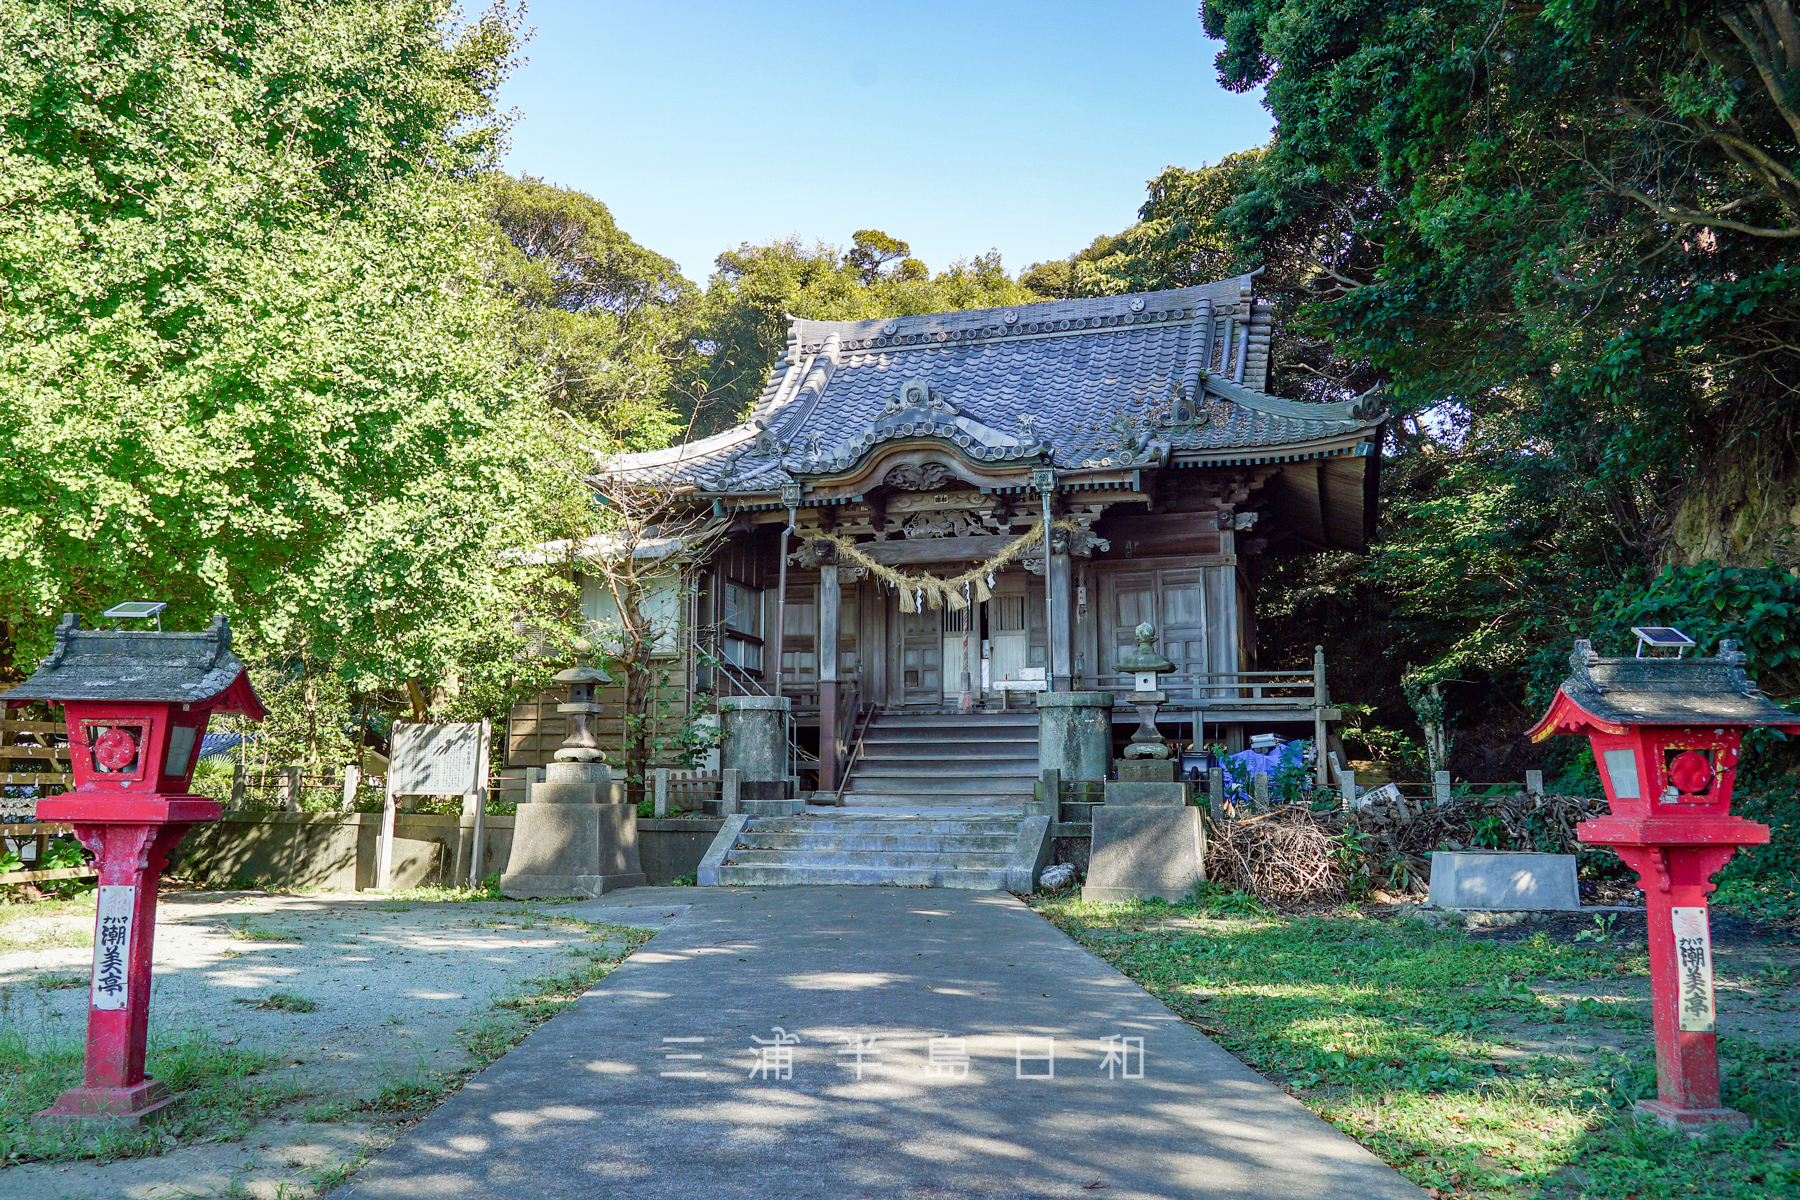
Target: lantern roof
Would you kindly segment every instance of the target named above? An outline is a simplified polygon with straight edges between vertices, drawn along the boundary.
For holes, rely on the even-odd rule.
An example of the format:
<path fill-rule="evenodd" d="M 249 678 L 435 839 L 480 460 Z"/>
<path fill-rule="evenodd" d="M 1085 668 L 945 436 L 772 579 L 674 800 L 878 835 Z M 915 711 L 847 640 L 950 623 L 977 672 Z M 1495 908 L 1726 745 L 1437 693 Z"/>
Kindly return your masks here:
<path fill-rule="evenodd" d="M 217 615 L 207 630 L 194 632 L 82 629 L 80 614 L 67 613 L 56 628 L 54 649 L 26 681 L 3 695 L 8 708 L 35 701 L 81 701 L 204 704 L 219 712 L 236 712 L 259 721 L 266 713 L 249 685 L 244 665 L 231 651 L 231 635 L 225 616 Z"/>
<path fill-rule="evenodd" d="M 1745 673 L 1746 656 L 1731 639 L 1722 640 L 1716 658 L 1639 657 L 1605 658 L 1595 654 L 1588 639 L 1579 639 L 1569 659 L 1572 674 L 1561 684 L 1548 712 L 1528 733 L 1534 742 L 1556 733 L 1592 730 L 1621 735 L 1634 726 L 1769 726 L 1800 732 L 1800 716 L 1773 703 Z"/>

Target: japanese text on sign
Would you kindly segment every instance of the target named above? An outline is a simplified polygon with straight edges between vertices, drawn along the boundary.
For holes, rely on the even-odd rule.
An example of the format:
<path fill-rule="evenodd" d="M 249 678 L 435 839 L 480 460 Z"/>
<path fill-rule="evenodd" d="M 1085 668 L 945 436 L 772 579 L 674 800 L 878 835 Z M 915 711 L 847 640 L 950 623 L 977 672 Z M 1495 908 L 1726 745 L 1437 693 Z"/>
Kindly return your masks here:
<path fill-rule="evenodd" d="M 1674 907 L 1670 910 L 1676 961 L 1679 998 L 1679 1029 L 1684 1032 L 1713 1032 L 1716 1020 L 1708 920 L 1706 907 Z"/>
<path fill-rule="evenodd" d="M 115 1010 L 126 1008 L 128 1000 L 129 958 L 136 890 L 134 886 L 102 885 L 97 888 L 97 911 L 90 998 L 91 1006 L 96 1009 Z"/>

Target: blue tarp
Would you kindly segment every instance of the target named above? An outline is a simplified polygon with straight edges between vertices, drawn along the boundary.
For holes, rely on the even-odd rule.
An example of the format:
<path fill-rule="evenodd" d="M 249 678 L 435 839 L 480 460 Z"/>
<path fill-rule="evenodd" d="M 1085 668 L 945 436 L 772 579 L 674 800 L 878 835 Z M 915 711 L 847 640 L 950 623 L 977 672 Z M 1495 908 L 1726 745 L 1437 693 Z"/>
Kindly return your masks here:
<path fill-rule="evenodd" d="M 1302 739 L 1279 745 L 1266 754 L 1250 748 L 1227 756 L 1226 783 L 1227 798 L 1235 802 L 1249 797 L 1254 775 L 1273 775 L 1284 770 L 1304 767 L 1310 740 Z"/>

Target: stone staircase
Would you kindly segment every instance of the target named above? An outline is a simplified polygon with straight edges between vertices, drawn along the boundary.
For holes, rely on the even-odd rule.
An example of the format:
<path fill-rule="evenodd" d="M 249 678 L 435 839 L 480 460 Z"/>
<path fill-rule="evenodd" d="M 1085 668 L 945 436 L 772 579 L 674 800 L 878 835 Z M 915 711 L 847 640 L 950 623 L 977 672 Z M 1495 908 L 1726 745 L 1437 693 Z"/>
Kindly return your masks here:
<path fill-rule="evenodd" d="M 809 809 L 804 815 L 739 815 L 727 819 L 700 866 L 701 885 L 774 886 L 802 884 L 915 886 L 1030 891 L 1049 851 L 1050 819 L 1022 814 L 1038 776 L 1037 714 L 901 713 L 884 713 L 871 724 L 843 795 L 843 807 Z"/>
<path fill-rule="evenodd" d="M 702 886 L 875 885 L 1029 891 L 1049 852 L 1049 818 L 996 811 L 990 814 L 880 812 L 876 810 L 816 809 L 805 815 L 788 817 L 733 816 L 727 819 L 700 866 L 698 881 Z"/>
<path fill-rule="evenodd" d="M 1031 798 L 1038 773 L 1038 723 L 1036 713 L 909 713 L 902 711 L 879 714 L 865 734 L 862 755 L 853 768 L 842 798 L 845 807 L 958 808 L 1003 808 L 1015 813 Z"/>

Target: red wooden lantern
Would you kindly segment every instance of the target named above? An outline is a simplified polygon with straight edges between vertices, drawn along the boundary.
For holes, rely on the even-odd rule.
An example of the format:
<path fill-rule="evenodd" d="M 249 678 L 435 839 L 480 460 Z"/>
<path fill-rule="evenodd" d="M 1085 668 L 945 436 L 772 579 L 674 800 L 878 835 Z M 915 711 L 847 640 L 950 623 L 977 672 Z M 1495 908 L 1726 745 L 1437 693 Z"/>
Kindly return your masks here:
<path fill-rule="evenodd" d="M 1743 1114 L 1721 1107 L 1707 904 L 1715 876 L 1741 846 L 1768 843 L 1769 827 L 1729 813 L 1743 730 L 1760 726 L 1800 732 L 1800 718 L 1765 697 L 1744 672 L 1745 658 L 1733 641 L 1722 640 L 1717 658 L 1601 658 L 1581 639 L 1570 657 L 1571 673 L 1530 735 L 1535 742 L 1557 733 L 1587 733 L 1600 772 L 1611 815 L 1581 823 L 1576 832 L 1583 842 L 1610 846 L 1636 873 L 1646 897 L 1659 1097 L 1637 1106 L 1673 1128 L 1749 1123 Z"/>
<path fill-rule="evenodd" d="M 37 803 L 39 821 L 71 823 L 77 836 L 95 855 L 99 879 L 84 1084 L 65 1093 L 40 1117 L 144 1121 L 172 1102 L 160 1083 L 145 1076 L 144 1068 L 157 884 L 168 854 L 193 823 L 218 819 L 221 805 L 187 790 L 210 714 L 234 712 L 260 721 L 265 715 L 240 661 L 230 652 L 230 631 L 222 615 L 203 633 L 83 630 L 78 614 L 66 614 L 57 629 L 54 649 L 28 681 L 4 695 L 9 707 L 42 700 L 62 704 L 70 742 L 74 790 Z"/>

